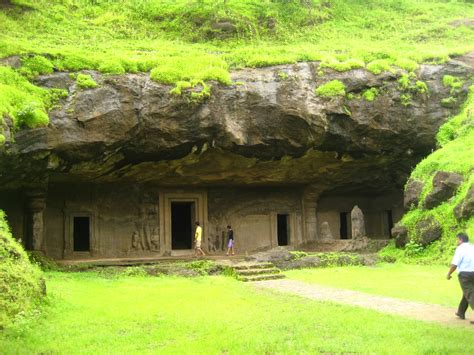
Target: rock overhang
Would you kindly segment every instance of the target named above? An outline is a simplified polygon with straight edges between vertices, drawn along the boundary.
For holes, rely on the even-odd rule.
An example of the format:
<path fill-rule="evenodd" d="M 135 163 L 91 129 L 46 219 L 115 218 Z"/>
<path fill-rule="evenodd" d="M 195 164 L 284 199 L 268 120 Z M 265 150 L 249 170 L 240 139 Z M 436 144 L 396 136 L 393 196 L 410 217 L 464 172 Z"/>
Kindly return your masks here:
<path fill-rule="evenodd" d="M 474 70 L 469 62 L 451 61 L 443 65 L 422 65 L 417 73 L 417 79 L 427 83 L 429 94 L 413 94 L 409 105 L 403 105 L 398 80 L 400 74 L 388 72 L 378 75 L 359 69 L 341 73 L 329 70 L 322 76 L 317 74 L 318 63 L 303 63 L 237 71 L 231 75 L 235 85 L 227 86 L 213 83 L 211 98 L 194 102 L 186 92 L 178 96 L 170 94 L 170 86 L 154 83 L 146 74 L 131 74 L 120 76 L 105 76 L 91 71 L 99 85 L 98 89 L 80 90 L 66 73 L 57 73 L 40 77 L 38 83 L 47 87 L 67 88 L 70 96 L 52 113 L 49 127 L 19 131 L 1 154 L 0 163 L 3 172 L 0 176 L 3 188 L 20 188 L 57 181 L 72 182 L 78 181 L 103 183 L 121 181 L 159 184 L 167 186 L 282 185 L 318 185 L 322 189 L 346 188 L 352 185 L 384 191 L 402 187 L 412 167 L 434 148 L 436 132 L 441 124 L 458 109 L 466 95 L 470 78 Z M 340 80 L 355 98 L 346 96 L 326 98 L 315 95 L 315 88 L 329 80 Z M 443 75 L 455 75 L 466 81 L 458 96 L 458 104 L 447 108 L 440 101 L 450 95 L 450 88 L 443 85 Z M 380 93 L 374 101 L 366 101 L 358 95 L 369 88 L 376 88 Z"/>

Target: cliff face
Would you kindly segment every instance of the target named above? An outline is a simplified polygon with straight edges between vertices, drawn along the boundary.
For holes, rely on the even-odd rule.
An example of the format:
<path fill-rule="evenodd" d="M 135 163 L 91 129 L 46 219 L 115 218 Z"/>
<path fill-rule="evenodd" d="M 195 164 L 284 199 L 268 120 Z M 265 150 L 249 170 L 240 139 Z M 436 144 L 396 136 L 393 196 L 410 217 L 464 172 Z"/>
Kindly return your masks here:
<path fill-rule="evenodd" d="M 347 189 L 363 187 L 380 190 L 403 186 L 412 167 L 433 149 L 438 128 L 448 117 L 458 110 L 466 95 L 470 77 L 474 72 L 474 67 L 468 56 L 442 65 L 423 65 L 417 71 L 417 79 L 411 78 L 408 86 L 402 87 L 398 80 L 402 72 L 376 75 L 361 69 L 341 73 L 330 70 L 321 75 L 318 63 L 304 63 L 238 71 L 232 74 L 235 85 L 225 87 L 214 82 L 210 98 L 191 99 L 191 95 L 202 88 L 184 89 L 181 95 L 170 94 L 171 86 L 156 84 L 145 74 L 132 74 L 120 76 L 104 76 L 98 73 L 90 72 L 99 85 L 96 89 L 85 90 L 79 89 L 67 73 L 56 73 L 38 78 L 38 85 L 68 89 L 70 96 L 50 115 L 51 121 L 48 127 L 20 131 L 7 138 L 7 143 L 0 153 L 0 184 L 3 188 L 36 187 L 55 181 L 77 181 L 110 182 L 116 181 L 149 182 L 164 185 L 286 184 L 314 184 L 322 189 L 335 188 Z M 316 87 L 336 78 L 345 84 L 347 96 L 325 97 L 315 94 Z M 442 104 L 442 100 L 451 96 L 450 88 L 443 85 L 444 75 L 456 76 L 466 82 L 456 94 L 457 101 Z M 373 101 L 366 101 L 361 94 L 369 88 L 377 88 L 378 94 Z M 416 88 L 415 81 L 426 82 L 428 93 Z"/>

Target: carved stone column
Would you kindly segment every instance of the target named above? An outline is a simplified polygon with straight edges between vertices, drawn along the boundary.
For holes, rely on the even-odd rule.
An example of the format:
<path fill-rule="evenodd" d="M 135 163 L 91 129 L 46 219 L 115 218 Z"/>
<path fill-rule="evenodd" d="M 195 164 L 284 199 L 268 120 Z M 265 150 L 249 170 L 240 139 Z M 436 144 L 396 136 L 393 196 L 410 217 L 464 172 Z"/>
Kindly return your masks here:
<path fill-rule="evenodd" d="M 46 193 L 43 191 L 30 191 L 25 195 L 27 196 L 26 217 L 27 224 L 26 229 L 26 245 L 28 250 L 35 250 L 44 251 L 44 222 L 43 215 L 46 204 Z"/>
<path fill-rule="evenodd" d="M 303 193 L 303 197 L 302 206 L 303 204 L 304 230 L 304 238 L 303 242 L 317 241 L 318 237 L 317 214 L 317 201 L 320 194 L 320 190 L 312 186 L 308 186 Z"/>

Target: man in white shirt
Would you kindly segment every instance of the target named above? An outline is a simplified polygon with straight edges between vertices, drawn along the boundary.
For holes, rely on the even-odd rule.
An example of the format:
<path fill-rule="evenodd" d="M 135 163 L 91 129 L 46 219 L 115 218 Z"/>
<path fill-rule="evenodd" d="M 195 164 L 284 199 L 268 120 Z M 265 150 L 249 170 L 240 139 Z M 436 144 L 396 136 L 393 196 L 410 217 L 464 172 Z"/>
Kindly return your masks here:
<path fill-rule="evenodd" d="M 460 319 L 465 319 L 465 313 L 468 303 L 474 310 L 474 245 L 470 244 L 467 234 L 463 233 L 459 233 L 457 236 L 457 247 L 447 275 L 447 280 L 451 279 L 451 275 L 457 268 L 458 272 L 458 277 L 463 293 L 463 297 L 459 306 L 458 311 L 456 314 Z M 474 324 L 473 320 L 470 324 Z"/>

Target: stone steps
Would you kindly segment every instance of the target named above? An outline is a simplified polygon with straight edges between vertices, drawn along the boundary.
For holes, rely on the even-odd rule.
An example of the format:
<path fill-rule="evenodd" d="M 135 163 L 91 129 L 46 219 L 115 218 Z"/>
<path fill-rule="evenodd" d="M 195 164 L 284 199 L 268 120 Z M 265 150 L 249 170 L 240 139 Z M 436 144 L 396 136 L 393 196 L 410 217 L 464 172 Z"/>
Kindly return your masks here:
<path fill-rule="evenodd" d="M 233 265 L 234 270 L 246 270 L 253 269 L 251 270 L 258 269 L 266 269 L 275 268 L 275 267 L 272 263 L 268 262 L 261 262 L 257 263 L 241 263 L 234 266 Z"/>
<path fill-rule="evenodd" d="M 280 273 L 280 270 L 274 267 L 272 268 L 263 268 L 251 269 L 235 270 L 238 275 L 241 276 L 249 276 L 267 274 L 276 274 Z"/>
<path fill-rule="evenodd" d="M 281 274 L 265 275 L 258 275 L 254 276 L 240 277 L 239 280 L 245 282 L 250 282 L 261 281 L 270 280 L 281 279 L 285 278 L 285 275 Z"/>
<path fill-rule="evenodd" d="M 239 281 L 248 282 L 279 279 L 286 278 L 284 274 L 270 262 L 262 262 L 258 263 L 244 263 L 233 265 L 232 268 L 234 270 L 236 277 Z"/>

